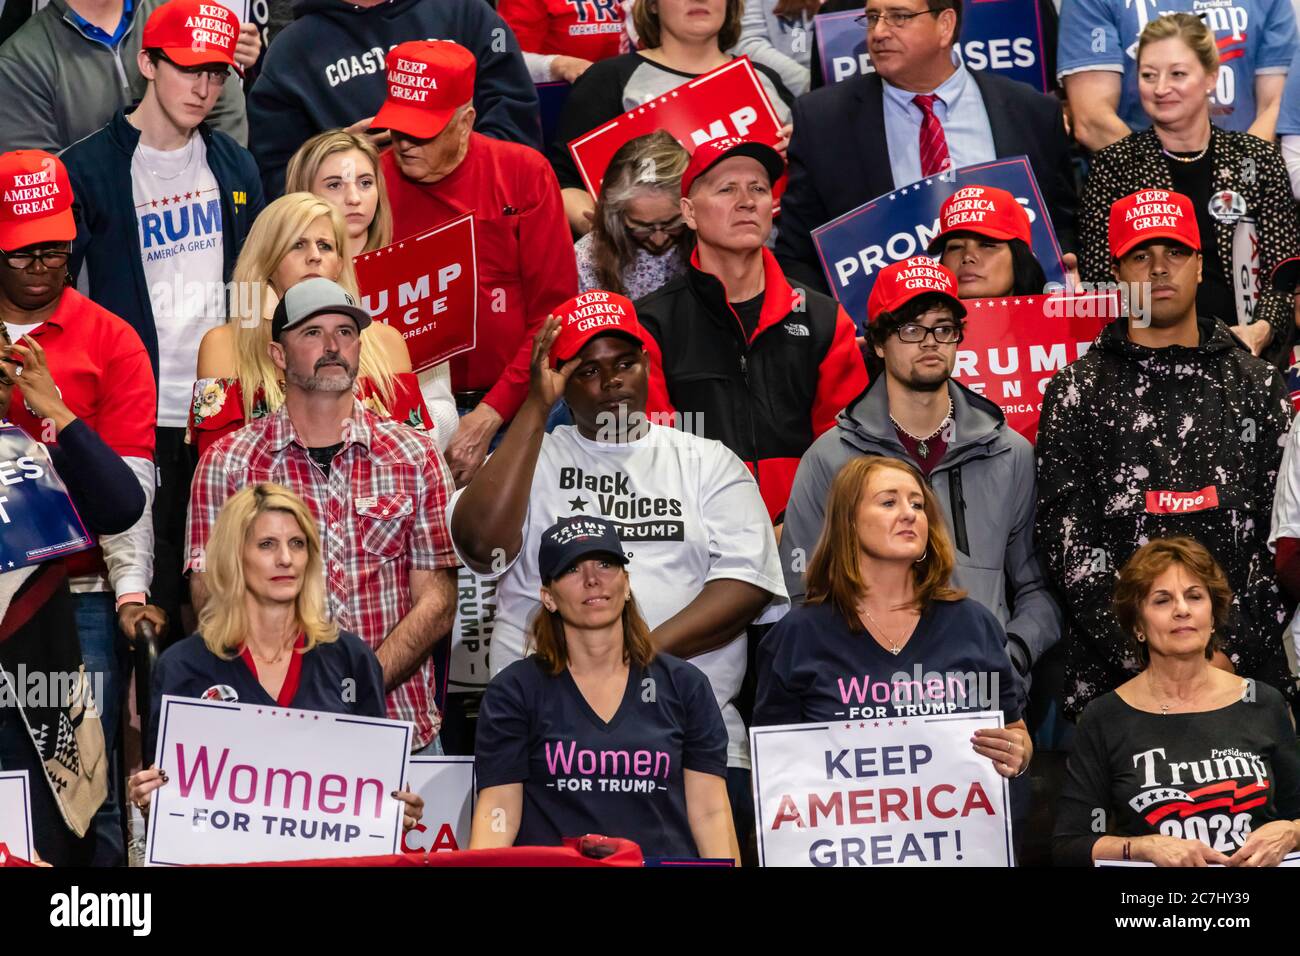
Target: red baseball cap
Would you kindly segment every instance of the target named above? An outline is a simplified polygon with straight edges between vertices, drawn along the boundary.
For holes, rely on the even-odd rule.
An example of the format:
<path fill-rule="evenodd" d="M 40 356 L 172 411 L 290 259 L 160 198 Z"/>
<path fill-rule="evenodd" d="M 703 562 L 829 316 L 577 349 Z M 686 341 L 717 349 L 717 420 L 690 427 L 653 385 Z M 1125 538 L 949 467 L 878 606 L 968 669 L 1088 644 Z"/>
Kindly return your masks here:
<path fill-rule="evenodd" d="M 405 42 L 392 49 L 387 56 L 387 96 L 371 127 L 377 129 L 391 129 L 417 139 L 430 139 L 445 128 L 457 109 L 473 99 L 476 62 L 473 54 L 461 45 L 448 41 L 426 41 Z"/>
<path fill-rule="evenodd" d="M 718 163 L 733 156 L 748 156 L 757 160 L 768 171 L 770 183 L 774 183 L 785 172 L 785 162 L 780 155 L 772 146 L 743 137 L 724 137 L 697 146 L 681 179 L 681 195 L 686 196 L 695 180 Z"/>
<path fill-rule="evenodd" d="M 1011 193 L 994 187 L 970 186 L 959 190 L 947 199 L 941 208 L 939 220 L 940 232 L 928 246 L 928 251 L 933 254 L 938 253 L 951 234 L 965 232 L 1000 241 L 1018 239 L 1031 244 L 1031 230 L 1029 218 L 1024 208 Z"/>
<path fill-rule="evenodd" d="M 220 63 L 235 67 L 234 53 L 238 39 L 240 24 L 235 14 L 221 3 L 196 0 L 170 0 L 154 10 L 146 22 L 142 37 L 142 49 L 159 49 L 170 60 L 179 66 L 195 66 Z"/>
<path fill-rule="evenodd" d="M 73 195 L 67 170 L 61 160 L 49 153 L 39 150 L 22 150 L 0 154 L 0 247 L 9 252 L 38 243 L 72 241 L 77 234 L 72 210 Z"/>
<path fill-rule="evenodd" d="M 611 333 L 623 334 L 644 346 L 646 335 L 639 322 L 632 302 L 624 296 L 609 291 L 591 290 L 573 297 L 551 311 L 561 323 L 560 331 L 551 349 L 552 364 L 557 366 L 575 357 L 590 340 L 598 336 Z"/>
<path fill-rule="evenodd" d="M 1111 206 L 1108 233 L 1111 258 L 1119 259 L 1136 246 L 1154 239 L 1171 239 L 1199 252 L 1201 248 L 1200 234 L 1191 200 L 1183 194 L 1166 190 L 1151 189 L 1137 192 L 1117 201 Z"/>
<path fill-rule="evenodd" d="M 963 318 L 967 313 L 957 294 L 958 285 L 955 275 L 948 269 L 929 257 L 917 256 L 891 264 L 881 270 L 873 286 L 868 303 L 868 322 L 874 322 L 881 313 L 892 312 L 919 296 L 937 293 L 947 298 L 956 318 Z"/>

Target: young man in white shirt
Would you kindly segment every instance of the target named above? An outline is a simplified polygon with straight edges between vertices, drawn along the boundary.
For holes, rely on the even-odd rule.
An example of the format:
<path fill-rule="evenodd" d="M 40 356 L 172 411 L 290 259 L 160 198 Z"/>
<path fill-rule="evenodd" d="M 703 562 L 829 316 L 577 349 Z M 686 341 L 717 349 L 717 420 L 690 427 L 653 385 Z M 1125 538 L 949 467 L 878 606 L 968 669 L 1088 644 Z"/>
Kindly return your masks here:
<path fill-rule="evenodd" d="M 207 329 L 226 321 L 226 284 L 250 225 L 262 206 L 260 180 L 251 153 L 205 123 L 231 76 L 240 23 L 226 7 L 197 0 L 171 0 L 153 11 L 144 28 L 137 66 L 147 83 L 145 95 L 134 109 L 120 111 L 107 126 L 70 147 L 62 156 L 72 179 L 78 228 L 70 269 L 93 300 L 126 320 L 137 332 L 149 352 L 158 387 L 156 458 L 160 480 L 154 501 L 155 561 L 151 592 L 120 596 L 118 604 L 120 627 L 129 635 L 143 617 L 183 637 L 179 614 L 185 592 L 182 582 L 184 523 L 195 460 L 193 448 L 184 442 L 199 342 Z"/>
<path fill-rule="evenodd" d="M 499 447 L 469 484 L 453 497 L 449 510 L 454 545 L 467 566 L 478 575 L 500 575 L 490 663 L 494 674 L 527 653 L 524 640 L 528 620 L 539 604 L 540 575 L 536 559 L 540 535 L 560 518 L 579 513 L 613 520 L 627 551 L 632 585 L 657 650 L 688 659 L 708 676 L 728 728 L 728 779 L 739 833 L 743 833 L 749 764 L 746 730 L 734 704 L 747 663 L 747 626 L 776 619 L 789 607 L 773 531 L 755 481 L 738 458 L 721 443 L 648 422 L 645 414 L 651 365 L 643 343 L 648 341 L 629 300 L 614 293 L 594 290 L 561 304 L 536 337 L 532 354 L 530 392 Z M 573 413 L 574 424 L 545 433 L 548 412 L 564 396 Z"/>

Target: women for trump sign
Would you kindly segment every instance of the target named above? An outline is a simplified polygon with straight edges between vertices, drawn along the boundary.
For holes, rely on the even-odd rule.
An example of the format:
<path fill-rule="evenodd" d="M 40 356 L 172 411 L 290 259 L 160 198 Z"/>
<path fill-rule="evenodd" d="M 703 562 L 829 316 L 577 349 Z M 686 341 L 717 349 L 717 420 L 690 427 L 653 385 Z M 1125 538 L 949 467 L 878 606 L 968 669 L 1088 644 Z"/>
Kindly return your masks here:
<path fill-rule="evenodd" d="M 156 765 L 165 771 L 170 781 L 154 792 L 147 835 L 146 864 L 153 865 L 245 863 L 389 854 L 399 852 L 404 805 L 390 795 L 405 785 L 412 727 L 408 722 L 247 704 L 210 702 L 164 695 L 159 720 Z"/>
<path fill-rule="evenodd" d="M 759 857 L 762 866 L 839 867 L 868 866 L 1011 866 L 1013 859 L 1008 787 L 989 760 L 972 750 L 971 734 L 979 728 L 1002 728 L 1000 711 L 752 728 L 751 745 Z"/>

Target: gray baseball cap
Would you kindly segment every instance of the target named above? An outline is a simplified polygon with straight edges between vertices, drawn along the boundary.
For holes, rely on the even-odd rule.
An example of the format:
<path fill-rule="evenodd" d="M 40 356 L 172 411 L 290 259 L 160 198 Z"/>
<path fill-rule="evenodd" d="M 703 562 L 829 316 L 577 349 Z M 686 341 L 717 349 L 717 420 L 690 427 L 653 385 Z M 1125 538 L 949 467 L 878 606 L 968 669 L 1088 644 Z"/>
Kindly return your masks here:
<path fill-rule="evenodd" d="M 370 314 L 358 304 L 356 298 L 335 282 L 325 277 L 313 277 L 298 283 L 288 289 L 277 305 L 272 318 L 271 335 L 273 341 L 279 341 L 283 332 L 321 314 L 340 314 L 349 316 L 355 320 L 359 331 L 363 330 L 373 322 Z"/>

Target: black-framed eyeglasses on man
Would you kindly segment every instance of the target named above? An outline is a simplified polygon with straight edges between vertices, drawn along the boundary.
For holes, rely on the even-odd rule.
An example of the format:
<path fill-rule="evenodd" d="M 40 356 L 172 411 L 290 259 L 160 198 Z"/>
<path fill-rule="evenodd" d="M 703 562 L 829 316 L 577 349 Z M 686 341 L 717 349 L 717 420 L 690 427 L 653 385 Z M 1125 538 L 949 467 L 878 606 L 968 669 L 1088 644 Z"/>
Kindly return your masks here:
<path fill-rule="evenodd" d="M 894 332 L 901 341 L 910 344 L 923 343 L 928 335 L 933 335 L 937 344 L 954 344 L 960 342 L 963 337 L 963 330 L 960 326 L 944 324 L 933 327 L 928 327 L 915 323 L 906 323 L 895 328 Z"/>
<path fill-rule="evenodd" d="M 230 75 L 230 68 L 223 64 L 208 64 L 193 66 L 185 66 L 177 63 L 164 54 L 160 54 L 161 59 L 195 82 L 200 77 L 206 75 L 212 83 L 220 86 L 224 84 Z"/>
<path fill-rule="evenodd" d="M 891 11 L 883 14 L 874 11 L 865 13 L 855 18 L 855 22 L 866 24 L 868 31 L 873 30 L 882 20 L 893 29 L 900 29 L 906 27 L 913 19 L 928 14 L 939 14 L 950 7 L 942 8 L 928 8 L 922 11 L 912 12 Z"/>
<path fill-rule="evenodd" d="M 46 249 L 11 253 L 0 249 L 0 256 L 10 268 L 19 271 L 27 269 L 38 259 L 47 268 L 53 269 L 65 266 L 70 258 L 70 250 L 58 250 Z"/>

